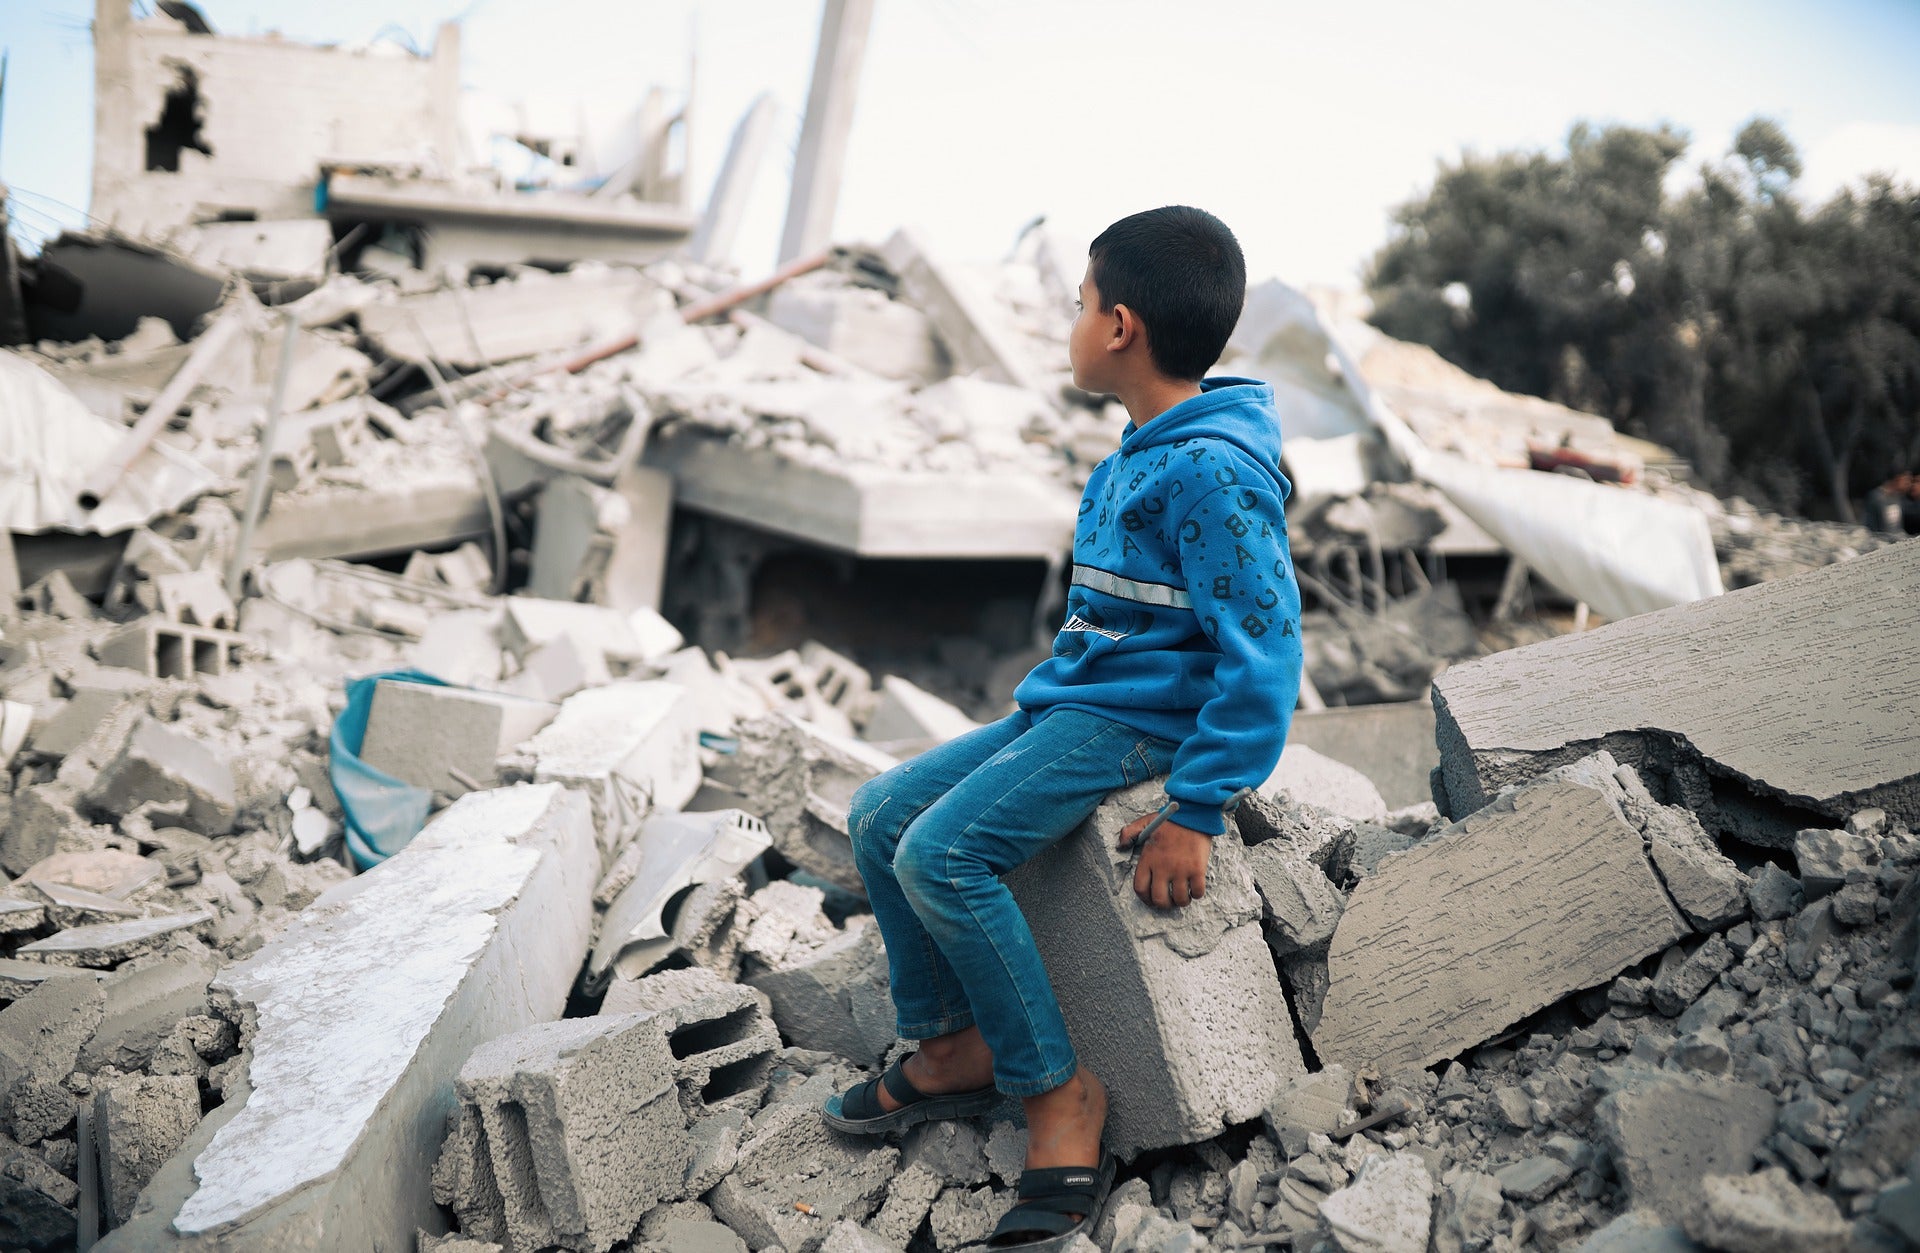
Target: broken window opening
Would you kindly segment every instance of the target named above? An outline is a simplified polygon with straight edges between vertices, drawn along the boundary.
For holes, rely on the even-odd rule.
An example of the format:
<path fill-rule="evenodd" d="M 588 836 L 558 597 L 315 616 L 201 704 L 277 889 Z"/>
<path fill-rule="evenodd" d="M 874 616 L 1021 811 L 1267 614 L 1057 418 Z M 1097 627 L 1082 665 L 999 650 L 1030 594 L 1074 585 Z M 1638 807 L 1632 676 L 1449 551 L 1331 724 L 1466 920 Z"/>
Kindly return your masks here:
<path fill-rule="evenodd" d="M 190 149 L 210 157 L 214 152 L 202 133 L 202 103 L 195 71 L 185 64 L 172 63 L 176 74 L 174 85 L 168 90 L 158 119 L 145 130 L 146 147 L 145 168 L 150 171 L 178 172 L 182 151 Z"/>

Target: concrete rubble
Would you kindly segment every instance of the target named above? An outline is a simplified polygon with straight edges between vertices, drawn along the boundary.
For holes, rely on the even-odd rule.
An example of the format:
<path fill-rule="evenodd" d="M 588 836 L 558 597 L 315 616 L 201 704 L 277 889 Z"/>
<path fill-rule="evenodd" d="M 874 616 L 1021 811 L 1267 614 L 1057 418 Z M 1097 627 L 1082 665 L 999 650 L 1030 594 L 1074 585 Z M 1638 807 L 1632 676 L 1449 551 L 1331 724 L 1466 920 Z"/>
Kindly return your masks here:
<path fill-rule="evenodd" d="M 1027 1141 L 1017 1105 L 876 1140 L 829 1132 L 819 1104 L 899 1056 L 884 947 L 852 862 L 847 807 L 864 780 L 998 716 L 1050 637 L 1076 493 L 1125 426 L 1119 407 L 1069 387 L 1064 337 L 1078 264 L 1033 228 L 1000 265 L 957 266 L 914 230 L 812 254 L 755 284 L 725 264 L 744 174 L 736 167 L 701 215 L 673 158 L 686 115 L 651 92 L 617 155 L 559 133 L 504 136 L 597 183 L 523 189 L 454 161 L 459 29 L 393 56 L 216 33 L 193 7 L 99 0 L 96 214 L 116 228 L 51 241 L 37 264 L 78 287 L 73 308 L 28 302 L 33 341 L 0 354 L 39 399 L 28 419 L 121 437 L 143 409 L 167 419 L 87 510 L 95 464 L 28 466 L 34 496 L 0 499 L 0 1237 L 2 1248 L 940 1252 L 970 1246 L 1012 1205 Z M 1375 334 L 1352 365 L 1433 446 L 1520 465 L 1546 441 L 1705 514 L 1729 595 L 1565 633 L 1587 616 L 1427 485 L 1387 481 L 1310 300 L 1269 283 L 1255 288 L 1221 371 L 1274 377 L 1284 416 L 1309 680 L 1285 756 L 1216 842 L 1206 897 L 1175 914 L 1138 903 L 1117 830 L 1165 799 L 1155 782 L 1117 792 L 1061 844 L 1009 876 L 1086 1063 L 1109 1084 L 1119 1179 L 1082 1253 L 1288 1247 L 1321 1253 L 1920 1248 L 1920 1040 L 1911 1006 L 1920 951 L 1919 547 L 1712 500 L 1638 458 L 1603 419 L 1505 393 Z M 265 63 L 293 66 L 277 93 L 256 89 Z"/>

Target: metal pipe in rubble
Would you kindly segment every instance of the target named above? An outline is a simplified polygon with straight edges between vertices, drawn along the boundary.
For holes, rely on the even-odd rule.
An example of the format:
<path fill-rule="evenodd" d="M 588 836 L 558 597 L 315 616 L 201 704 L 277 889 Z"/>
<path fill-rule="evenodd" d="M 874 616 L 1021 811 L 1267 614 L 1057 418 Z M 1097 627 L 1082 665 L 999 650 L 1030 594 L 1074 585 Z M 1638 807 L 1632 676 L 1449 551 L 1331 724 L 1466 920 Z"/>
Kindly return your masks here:
<path fill-rule="evenodd" d="M 111 454 L 90 472 L 76 497 L 82 509 L 93 510 L 116 488 L 133 462 L 149 447 L 209 369 L 251 322 L 248 298 L 228 307 L 196 342 L 189 356 Z"/>

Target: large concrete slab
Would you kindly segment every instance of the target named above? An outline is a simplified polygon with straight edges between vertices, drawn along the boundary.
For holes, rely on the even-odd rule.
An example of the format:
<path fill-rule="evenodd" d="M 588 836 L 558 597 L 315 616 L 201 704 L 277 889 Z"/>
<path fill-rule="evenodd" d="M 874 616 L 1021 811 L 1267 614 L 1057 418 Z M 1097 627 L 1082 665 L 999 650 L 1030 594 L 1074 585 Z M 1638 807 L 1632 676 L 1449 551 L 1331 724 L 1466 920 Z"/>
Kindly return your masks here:
<path fill-rule="evenodd" d="M 1256 1119 L 1284 1084 L 1305 1074 L 1282 990 L 1260 926 L 1262 908 L 1239 836 L 1231 831 L 1215 840 L 1206 896 L 1181 910 L 1156 911 L 1132 892 L 1134 860 L 1114 847 L 1122 826 L 1166 803 L 1159 783 L 1148 783 L 1114 793 L 1079 829 L 1007 877 L 1049 973 L 1079 1059 L 1106 1082 L 1112 1100 L 1106 1134 L 1109 1148 L 1126 1158 L 1148 1149 L 1206 1140 L 1232 1124 Z"/>
<path fill-rule="evenodd" d="M 558 1017 L 587 948 L 597 853 L 586 799 L 554 784 L 471 793 L 439 816 L 400 855 L 319 897 L 277 940 L 216 978 L 212 993 L 242 1025 L 248 1059 L 243 1080 L 149 1184 L 130 1222 L 97 1247 L 111 1253 L 153 1249 L 254 1250 L 411 1248 L 416 1230 L 443 1230 L 425 1171 L 446 1129 L 455 1073 L 477 1045 L 510 1031 Z"/>
<path fill-rule="evenodd" d="M 556 718 L 518 750 L 531 764 L 531 775 L 538 782 L 556 782 L 582 791 L 589 797 L 604 859 L 611 859 L 654 810 L 678 810 L 692 799 L 702 780 L 695 715 L 685 688 L 662 681 L 623 681 L 581 691 L 564 701 Z"/>
<path fill-rule="evenodd" d="M 1920 824 L 1920 658 L 1913 624 L 1920 619 L 1920 541 L 1906 541 L 1851 561 L 1451 667 L 1437 679 L 1433 691 L 1446 809 L 1456 818 L 1476 810 L 1504 786 L 1527 780 L 1602 747 L 1650 778 L 1674 789 L 1714 832 L 1770 846 L 1790 847 L 1794 830 L 1815 825 L 1839 826 L 1855 809 L 1877 805 L 1898 821 Z"/>
<path fill-rule="evenodd" d="M 1601 984 L 1628 966 L 1691 933 L 1654 872 L 1640 832 L 1622 812 L 1613 761 L 1598 754 L 1504 797 L 1443 832 L 1385 860 L 1357 886 L 1333 934 L 1328 957 L 1329 989 L 1312 1042 L 1322 1061 L 1388 1073 L 1454 1056 L 1569 993 Z"/>

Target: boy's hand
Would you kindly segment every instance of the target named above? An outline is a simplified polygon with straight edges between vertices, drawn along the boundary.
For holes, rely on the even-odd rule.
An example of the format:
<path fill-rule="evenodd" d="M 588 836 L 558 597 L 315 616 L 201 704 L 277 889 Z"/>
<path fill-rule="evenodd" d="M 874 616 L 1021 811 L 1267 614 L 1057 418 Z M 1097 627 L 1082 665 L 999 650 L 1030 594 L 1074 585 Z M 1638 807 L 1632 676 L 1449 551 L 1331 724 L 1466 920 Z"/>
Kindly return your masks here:
<path fill-rule="evenodd" d="M 1182 907 L 1205 895 L 1206 877 L 1213 841 L 1209 836 L 1167 820 L 1155 831 L 1140 854 L 1134 877 L 1134 890 L 1142 901 L 1158 909 Z M 1120 834 L 1117 847 L 1123 851 L 1131 847 L 1153 815 L 1144 815 L 1127 825 Z"/>

